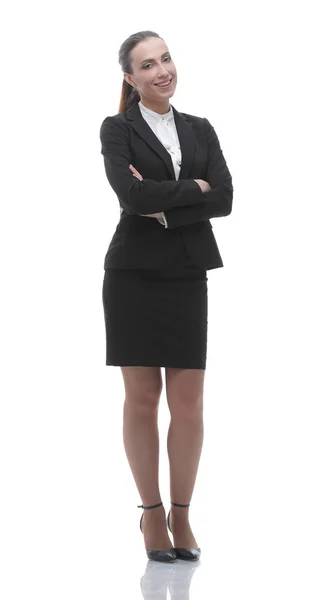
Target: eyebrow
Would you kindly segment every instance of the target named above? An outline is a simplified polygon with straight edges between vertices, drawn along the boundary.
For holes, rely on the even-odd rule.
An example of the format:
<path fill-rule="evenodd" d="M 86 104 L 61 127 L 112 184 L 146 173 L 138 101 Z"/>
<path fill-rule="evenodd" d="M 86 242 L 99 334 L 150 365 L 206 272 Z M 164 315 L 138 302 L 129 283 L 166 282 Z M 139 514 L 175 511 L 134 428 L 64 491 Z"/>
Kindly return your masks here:
<path fill-rule="evenodd" d="M 142 64 L 146 62 L 150 62 L 156 60 L 152 58 L 147 58 L 149 59 L 146 59 L 140 62 L 140 64 Z M 161 55 L 161 58 L 164 58 L 162 57 L 166 55 L 171 53 L 167 52 L 169 51 L 165 52 Z"/>

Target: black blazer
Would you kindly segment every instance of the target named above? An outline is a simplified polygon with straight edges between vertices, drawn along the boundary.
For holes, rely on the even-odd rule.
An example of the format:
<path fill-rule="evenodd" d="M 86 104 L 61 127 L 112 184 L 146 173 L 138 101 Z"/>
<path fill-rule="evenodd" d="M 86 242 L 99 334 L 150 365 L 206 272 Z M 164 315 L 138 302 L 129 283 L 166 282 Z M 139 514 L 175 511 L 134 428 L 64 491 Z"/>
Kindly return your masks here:
<path fill-rule="evenodd" d="M 100 128 L 101 151 L 103 155 L 106 174 L 123 210 L 104 259 L 104 268 L 134 268 L 161 269 L 172 265 L 176 266 L 191 262 L 206 270 L 224 266 L 209 219 L 231 214 L 233 194 L 232 178 L 223 155 L 216 132 L 207 119 L 179 112 L 172 106 L 182 154 L 182 161 L 179 180 L 176 180 L 171 157 L 143 117 L 137 103 L 125 112 L 106 117 Z M 167 229 L 157 219 L 139 215 L 155 213 L 164 211 L 168 225 Z M 194 178 L 207 180 L 212 189 L 203 193 Z M 142 182 L 134 176 L 129 168 L 131 163 L 143 177 Z"/>

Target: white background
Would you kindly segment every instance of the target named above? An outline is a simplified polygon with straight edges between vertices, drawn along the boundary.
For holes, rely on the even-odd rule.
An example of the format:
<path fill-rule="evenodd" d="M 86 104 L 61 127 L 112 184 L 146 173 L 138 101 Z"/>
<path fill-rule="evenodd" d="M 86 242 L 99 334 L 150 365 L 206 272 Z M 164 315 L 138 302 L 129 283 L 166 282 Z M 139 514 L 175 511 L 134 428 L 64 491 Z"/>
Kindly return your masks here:
<path fill-rule="evenodd" d="M 1 9 L 1 306 L 1 404 L 0 441 L 1 597 L 6 600 L 28 597 L 47 600 L 141 598 L 183 600 L 191 576 L 190 599 L 316 599 L 316 395 L 316 156 L 315 29 L 313 2 L 195 2 L 192 6 L 177 2 L 64 2 L 6 2 Z M 183 564 L 173 567 L 167 592 L 162 565 L 148 564 L 139 523 L 141 502 L 125 457 L 122 439 L 123 382 L 120 368 L 105 366 L 105 330 L 101 295 L 104 257 L 120 216 L 119 204 L 106 179 L 98 131 L 105 116 L 118 113 L 122 76 L 118 60 L 119 45 L 131 34 L 144 29 L 156 30 L 166 41 L 178 70 L 178 85 L 171 102 L 178 110 L 207 118 L 214 127 L 233 178 L 234 198 L 231 216 L 211 220 L 225 268 L 208 271 L 209 307 L 208 355 L 205 385 L 205 439 L 190 512 L 191 526 L 202 550 L 201 565 L 191 573 Z M 160 411 L 161 454 L 160 471 L 162 499 L 169 509 L 168 466 L 165 440 L 169 416 L 163 387 Z"/>

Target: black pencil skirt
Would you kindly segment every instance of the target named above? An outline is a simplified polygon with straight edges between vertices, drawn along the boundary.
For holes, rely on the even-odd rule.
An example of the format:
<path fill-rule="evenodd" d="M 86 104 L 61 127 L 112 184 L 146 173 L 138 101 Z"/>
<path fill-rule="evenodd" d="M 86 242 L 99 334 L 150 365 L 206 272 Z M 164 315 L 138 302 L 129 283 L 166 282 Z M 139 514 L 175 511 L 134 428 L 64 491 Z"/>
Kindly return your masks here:
<path fill-rule="evenodd" d="M 102 290 L 102 297 L 104 312 L 106 340 L 106 365 L 127 366 L 147 366 L 201 369 L 206 369 L 208 294 L 206 270 L 191 265 L 180 268 L 171 268 L 167 270 L 119 269 L 105 269 Z"/>

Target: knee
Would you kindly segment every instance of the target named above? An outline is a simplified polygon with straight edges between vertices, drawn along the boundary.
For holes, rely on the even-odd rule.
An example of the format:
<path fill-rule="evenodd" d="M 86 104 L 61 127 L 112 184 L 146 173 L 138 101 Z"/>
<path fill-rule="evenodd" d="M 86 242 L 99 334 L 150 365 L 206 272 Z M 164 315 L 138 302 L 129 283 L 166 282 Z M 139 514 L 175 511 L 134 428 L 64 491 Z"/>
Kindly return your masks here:
<path fill-rule="evenodd" d="M 168 400 L 169 409 L 172 417 L 178 420 L 184 420 L 192 422 L 199 421 L 203 418 L 203 396 L 187 397 L 186 394 L 181 397 L 173 398 Z"/>
<path fill-rule="evenodd" d="M 154 387 L 152 385 L 151 388 L 144 389 L 140 389 L 137 391 L 131 392 L 126 394 L 125 401 L 125 406 L 133 410 L 146 414 L 157 412 L 159 405 L 162 388 L 162 384 L 159 384 Z"/>

